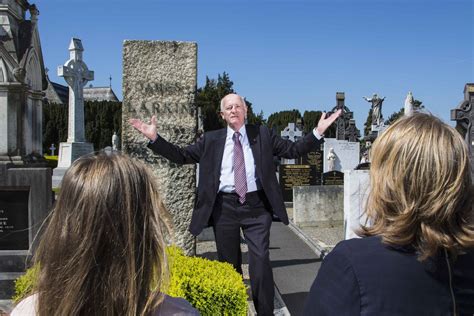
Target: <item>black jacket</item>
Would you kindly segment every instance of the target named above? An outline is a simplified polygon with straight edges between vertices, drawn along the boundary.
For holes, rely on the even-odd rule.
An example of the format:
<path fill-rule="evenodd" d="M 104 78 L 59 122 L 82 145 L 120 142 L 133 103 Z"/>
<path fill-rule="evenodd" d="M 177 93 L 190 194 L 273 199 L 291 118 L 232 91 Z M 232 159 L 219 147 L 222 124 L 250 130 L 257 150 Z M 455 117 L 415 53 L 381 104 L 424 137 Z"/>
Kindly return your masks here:
<path fill-rule="evenodd" d="M 158 135 L 154 143 L 148 145 L 154 152 L 178 164 L 199 163 L 199 181 L 197 197 L 189 230 L 194 235 L 198 235 L 208 224 L 218 192 L 221 166 L 227 132 L 227 128 L 207 132 L 194 144 L 182 148 L 168 142 Z M 322 140 L 317 140 L 312 132 L 296 142 L 285 140 L 274 134 L 265 126 L 246 125 L 246 131 L 255 162 L 257 174 L 274 213 L 281 219 L 283 223 L 288 224 L 288 219 L 281 191 L 275 175 L 273 156 L 283 157 L 289 159 L 297 158 L 316 148 L 321 144 Z"/>
<path fill-rule="evenodd" d="M 445 253 L 441 253 L 435 258 L 428 259 L 422 263 L 418 261 L 416 252 L 412 248 L 391 247 L 382 243 L 379 236 L 360 239 L 353 239 L 340 242 L 324 260 L 307 298 L 304 315 L 454 315 L 453 296 L 456 303 L 456 315 L 474 315 L 474 250 L 470 250 L 465 254 L 458 256 L 455 261 L 450 259 L 448 264 Z"/>

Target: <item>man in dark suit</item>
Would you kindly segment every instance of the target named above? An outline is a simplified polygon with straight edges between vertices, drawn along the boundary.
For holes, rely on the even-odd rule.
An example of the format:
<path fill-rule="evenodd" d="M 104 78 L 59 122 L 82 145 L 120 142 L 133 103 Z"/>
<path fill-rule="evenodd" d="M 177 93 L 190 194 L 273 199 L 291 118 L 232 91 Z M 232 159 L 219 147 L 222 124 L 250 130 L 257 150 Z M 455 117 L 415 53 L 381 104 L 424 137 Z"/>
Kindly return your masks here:
<path fill-rule="evenodd" d="M 240 230 L 242 230 L 248 246 L 249 270 L 253 299 L 258 315 L 273 315 L 274 283 L 269 257 L 269 238 L 272 214 L 277 215 L 285 225 L 289 223 L 280 188 L 275 175 L 273 160 L 273 155 L 290 159 L 297 158 L 318 147 L 322 141 L 322 136 L 327 128 L 340 116 L 341 110 L 327 118 L 324 112 L 315 130 L 296 142 L 285 140 L 273 134 L 267 127 L 261 126 L 245 125 L 247 107 L 243 98 L 236 94 L 229 94 L 220 101 L 221 117 L 227 122 L 227 128 L 206 133 L 194 144 L 181 148 L 168 142 L 157 134 L 156 117 L 152 117 L 150 125 L 136 119 L 130 119 L 130 124 L 150 140 L 148 147 L 158 154 L 178 164 L 199 163 L 199 183 L 197 197 L 189 230 L 194 235 L 198 235 L 210 222 L 214 229 L 219 260 L 231 263 L 241 274 Z"/>

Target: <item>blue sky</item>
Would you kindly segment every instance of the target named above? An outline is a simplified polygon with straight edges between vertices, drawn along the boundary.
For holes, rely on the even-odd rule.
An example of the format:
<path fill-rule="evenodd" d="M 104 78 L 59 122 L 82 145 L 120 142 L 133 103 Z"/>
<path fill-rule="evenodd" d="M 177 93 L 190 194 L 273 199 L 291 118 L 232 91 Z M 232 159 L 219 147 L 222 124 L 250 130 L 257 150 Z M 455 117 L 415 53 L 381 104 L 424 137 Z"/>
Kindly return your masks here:
<path fill-rule="evenodd" d="M 31 1 L 40 10 L 39 27 L 44 58 L 51 80 L 64 84 L 64 79 L 56 77 L 56 68 L 68 59 L 68 46 L 72 36 L 82 39 L 84 50 L 84 60 L 95 73 L 94 86 L 107 86 L 111 74 L 113 89 L 121 99 L 122 45 L 124 39 L 167 40 L 192 41 L 198 43 L 198 86 L 203 86 L 206 76 L 217 79 L 217 74 L 226 71 L 233 81 L 235 90 L 253 103 L 255 113 L 263 110 L 265 117 L 276 111 L 297 108 L 302 114 L 306 110 L 330 110 L 336 103 L 335 96 L 338 91 L 345 92 L 347 106 L 354 112 L 358 128 L 362 128 L 370 106 L 362 97 L 371 96 L 374 92 L 386 97 L 383 112 L 385 118 L 402 107 L 408 91 L 412 91 L 415 98 L 421 100 L 431 112 L 449 122 L 450 111 L 462 101 L 465 82 L 474 82 L 474 0 L 468 0 L 370 0 L 349 1 L 261 0 L 243 1 L 165 0 L 146 1 L 52 0 Z"/>

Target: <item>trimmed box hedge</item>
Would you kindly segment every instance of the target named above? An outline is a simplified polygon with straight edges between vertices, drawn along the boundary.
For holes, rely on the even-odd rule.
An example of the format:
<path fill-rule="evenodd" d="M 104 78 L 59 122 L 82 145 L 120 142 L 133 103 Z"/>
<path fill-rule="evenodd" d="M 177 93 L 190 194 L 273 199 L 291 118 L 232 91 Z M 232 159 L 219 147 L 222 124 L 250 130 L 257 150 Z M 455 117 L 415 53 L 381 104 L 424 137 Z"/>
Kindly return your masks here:
<path fill-rule="evenodd" d="M 248 309 L 246 287 L 240 274 L 229 264 L 205 259 L 197 257 L 189 257 L 185 256 L 182 250 L 176 247 L 172 246 L 167 248 L 168 257 L 168 261 L 170 268 L 170 278 L 168 288 L 162 290 L 167 294 L 171 296 L 184 298 L 192 304 L 203 315 L 247 315 L 247 307 Z M 15 281 L 15 294 L 13 298 L 15 304 L 27 296 L 33 291 L 39 270 L 37 266 L 28 269 L 26 273 Z"/>

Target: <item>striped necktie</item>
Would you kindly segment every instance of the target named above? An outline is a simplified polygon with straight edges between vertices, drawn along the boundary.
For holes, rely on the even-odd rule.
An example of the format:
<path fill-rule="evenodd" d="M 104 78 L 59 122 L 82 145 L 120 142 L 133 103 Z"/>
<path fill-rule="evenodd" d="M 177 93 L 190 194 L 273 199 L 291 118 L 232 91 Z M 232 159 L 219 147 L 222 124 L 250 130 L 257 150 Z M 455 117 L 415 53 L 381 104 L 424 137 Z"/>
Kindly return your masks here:
<path fill-rule="evenodd" d="M 240 203 L 242 204 L 245 202 L 247 190 L 247 183 L 244 156 L 242 146 L 240 140 L 239 141 L 240 133 L 236 131 L 233 136 L 234 146 L 233 158 L 234 174 L 234 184 L 236 193 L 238 194 Z"/>

